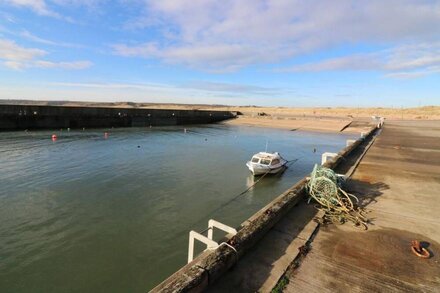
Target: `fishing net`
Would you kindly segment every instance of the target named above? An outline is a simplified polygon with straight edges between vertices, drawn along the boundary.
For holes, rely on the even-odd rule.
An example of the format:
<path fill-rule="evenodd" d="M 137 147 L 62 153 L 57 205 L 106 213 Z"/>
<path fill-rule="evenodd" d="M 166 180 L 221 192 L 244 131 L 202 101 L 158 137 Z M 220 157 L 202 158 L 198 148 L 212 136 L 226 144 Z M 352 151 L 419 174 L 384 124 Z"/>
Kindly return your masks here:
<path fill-rule="evenodd" d="M 359 201 L 357 197 L 344 191 L 341 187 L 341 180 L 333 170 L 321 166 L 315 165 L 307 185 L 307 190 L 312 200 L 312 198 L 319 204 L 318 209 L 325 211 L 324 222 L 329 222 L 342 224 L 348 221 L 352 222 L 357 226 L 367 229 L 368 219 L 364 216 L 365 211 L 357 205 Z"/>

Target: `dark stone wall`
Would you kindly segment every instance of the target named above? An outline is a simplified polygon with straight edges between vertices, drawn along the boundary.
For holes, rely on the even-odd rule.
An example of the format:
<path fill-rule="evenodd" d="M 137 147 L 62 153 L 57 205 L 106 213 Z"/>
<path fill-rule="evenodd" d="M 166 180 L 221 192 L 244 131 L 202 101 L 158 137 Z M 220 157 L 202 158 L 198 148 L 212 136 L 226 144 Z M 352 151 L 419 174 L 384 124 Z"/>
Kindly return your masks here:
<path fill-rule="evenodd" d="M 190 124 L 204 124 L 217 122 L 233 118 L 235 118 L 235 113 L 224 111 L 179 110 L 140 109 L 126 108 L 77 107 L 53 106 L 37 106 L 15 105 L 0 105 L 0 130 L 31 129 L 79 128 L 120 127 L 137 127 L 158 126 Z"/>

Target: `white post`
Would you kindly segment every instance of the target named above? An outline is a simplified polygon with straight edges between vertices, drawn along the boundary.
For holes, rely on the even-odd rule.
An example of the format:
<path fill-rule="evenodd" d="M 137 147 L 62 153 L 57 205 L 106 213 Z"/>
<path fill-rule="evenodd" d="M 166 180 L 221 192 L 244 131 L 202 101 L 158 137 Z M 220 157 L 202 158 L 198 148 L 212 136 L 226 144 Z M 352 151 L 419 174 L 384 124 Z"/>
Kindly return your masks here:
<path fill-rule="evenodd" d="M 346 146 L 348 146 L 354 143 L 356 140 L 352 139 L 348 139 L 347 141 L 346 139 Z"/>
<path fill-rule="evenodd" d="M 322 158 L 321 162 L 322 166 L 328 159 L 329 158 L 333 158 L 337 156 L 337 153 L 325 152 L 322 154 Z"/>

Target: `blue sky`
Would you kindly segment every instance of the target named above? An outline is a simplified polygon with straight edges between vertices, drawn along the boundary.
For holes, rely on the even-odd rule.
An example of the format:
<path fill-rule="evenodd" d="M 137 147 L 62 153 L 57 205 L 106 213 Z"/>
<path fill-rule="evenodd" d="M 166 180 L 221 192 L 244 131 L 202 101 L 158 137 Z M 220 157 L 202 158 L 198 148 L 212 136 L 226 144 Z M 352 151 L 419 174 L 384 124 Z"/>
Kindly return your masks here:
<path fill-rule="evenodd" d="M 409 107 L 440 104 L 440 1 L 414 0 L 327 1 L 323 0 L 225 0 L 221 1 L 203 0 L 184 1 L 180 0 L 0 0 L 0 99 L 22 99 L 100 101 L 164 102 L 244 105 L 299 106 Z"/>

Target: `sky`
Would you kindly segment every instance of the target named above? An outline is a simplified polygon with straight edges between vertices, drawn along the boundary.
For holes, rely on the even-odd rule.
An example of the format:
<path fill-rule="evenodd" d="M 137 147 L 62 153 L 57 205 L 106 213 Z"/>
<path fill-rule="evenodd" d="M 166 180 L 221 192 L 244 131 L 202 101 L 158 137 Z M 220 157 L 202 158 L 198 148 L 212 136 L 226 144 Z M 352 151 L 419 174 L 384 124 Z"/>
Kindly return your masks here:
<path fill-rule="evenodd" d="M 156 0 L 0 0 L 0 99 L 29 99 L 115 102 L 120 101 L 166 103 L 189 103 L 305 107 L 321 106 L 372 107 L 413 107 L 440 104 L 440 1 L 424 0 L 302 0 Z"/>

